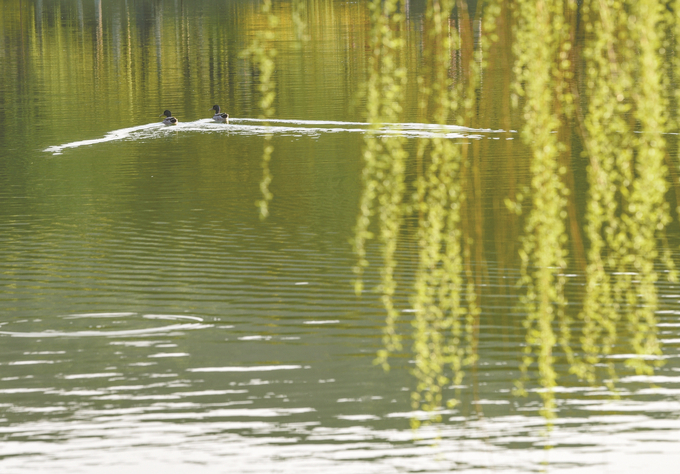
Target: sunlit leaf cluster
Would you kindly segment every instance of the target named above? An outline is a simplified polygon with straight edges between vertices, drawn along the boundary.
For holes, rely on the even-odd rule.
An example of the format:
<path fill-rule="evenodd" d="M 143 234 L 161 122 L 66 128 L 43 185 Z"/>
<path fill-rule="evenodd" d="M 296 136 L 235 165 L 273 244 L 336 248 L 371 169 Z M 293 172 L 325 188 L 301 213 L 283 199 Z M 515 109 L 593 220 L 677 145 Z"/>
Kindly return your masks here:
<path fill-rule="evenodd" d="M 363 156 L 364 160 L 363 178 L 364 190 L 360 203 L 360 209 L 353 244 L 359 260 L 354 270 L 356 275 L 355 290 L 361 294 L 363 269 L 367 265 L 366 254 L 366 241 L 374 237 L 369 228 L 372 218 L 377 218 L 379 228 L 377 237 L 381 245 L 382 261 L 380 290 L 387 313 L 386 327 L 383 339 L 385 349 L 378 352 L 378 361 L 387 369 L 387 356 L 390 352 L 401 349 L 400 337 L 395 328 L 398 311 L 394 306 L 393 297 L 396 287 L 394 272 L 396 264 L 395 255 L 403 213 L 404 177 L 407 154 L 403 147 L 405 139 L 399 135 L 382 133 L 384 125 L 398 129 L 402 119 L 402 103 L 406 81 L 406 72 L 399 55 L 403 50 L 403 34 L 405 20 L 402 3 L 398 0 L 373 0 L 370 4 L 372 26 L 370 41 L 372 52 L 370 56 L 370 74 L 366 90 L 367 118 L 371 128 L 365 135 Z"/>
<path fill-rule="evenodd" d="M 261 7 L 261 13 L 266 19 L 266 28 L 257 31 L 250 45 L 241 53 L 242 57 L 251 60 L 254 68 L 259 72 L 258 89 L 261 95 L 259 105 L 262 112 L 261 118 L 268 119 L 274 115 L 275 111 L 274 103 L 276 96 L 276 87 L 273 75 L 275 71 L 275 58 L 278 52 L 274 46 L 275 30 L 280 20 L 272 10 L 272 0 L 263 0 Z M 273 196 L 269 188 L 272 177 L 269 165 L 274 148 L 271 142 L 273 134 L 266 134 L 262 158 L 263 177 L 260 183 L 260 190 L 262 194 L 262 199 L 258 200 L 256 204 L 260 211 L 261 218 L 266 218 L 269 213 L 269 203 Z"/>
<path fill-rule="evenodd" d="M 527 315 L 524 323 L 527 341 L 521 366 L 524 378 L 530 365 L 537 361 L 539 383 L 545 389 L 540 392 L 544 402 L 543 415 L 551 416 L 554 406 L 552 390 L 556 383 L 556 374 L 553 365 L 553 349 L 557 342 L 554 326 L 555 320 L 566 332 L 568 325 L 564 309 L 565 301 L 563 291 L 567 252 L 566 213 L 566 189 L 562 176 L 565 171 L 559 160 L 564 147 L 555 131 L 561 124 L 555 105 L 570 95 L 555 85 L 562 72 L 559 61 L 561 53 L 570 49 L 565 11 L 573 6 L 567 1 L 554 1 L 536 2 L 528 0 L 518 2 L 516 14 L 515 72 L 516 76 L 515 93 L 522 98 L 524 123 L 521 132 L 531 151 L 531 206 L 526 221 L 522 247 L 520 254 L 522 261 L 522 281 L 527 290 L 523 298 Z M 519 392 L 524 391 L 521 379 L 518 385 Z"/>
<path fill-rule="evenodd" d="M 444 400 L 443 389 L 451 385 L 456 386 L 462 382 L 464 367 L 472 364 L 476 361 L 475 335 L 478 324 L 477 296 L 473 281 L 465 276 L 466 252 L 462 241 L 469 236 L 461 227 L 465 194 L 462 179 L 466 165 L 462 148 L 453 141 L 444 137 L 443 128 L 442 135 L 418 140 L 417 160 L 422 166 L 415 184 L 416 190 L 413 207 L 418 216 L 418 265 L 412 302 L 414 310 L 413 332 L 414 374 L 418 383 L 412 394 L 413 409 L 436 413 L 445 404 L 451 408 L 459 402 L 454 397 Z M 469 118 L 475 102 L 476 73 L 454 82 L 455 75 L 451 68 L 450 59 L 460 48 L 460 34 L 450 23 L 449 17 L 454 7 L 453 0 L 429 3 L 426 15 L 427 38 L 422 71 L 417 80 L 420 94 L 419 108 L 422 116 L 430 116 L 433 122 L 444 126 L 452 120 L 463 126 Z M 474 71 L 474 56 L 466 67 Z M 420 419 L 412 419 L 413 428 L 420 425 Z M 439 421 L 440 415 L 436 414 L 431 421 Z"/>

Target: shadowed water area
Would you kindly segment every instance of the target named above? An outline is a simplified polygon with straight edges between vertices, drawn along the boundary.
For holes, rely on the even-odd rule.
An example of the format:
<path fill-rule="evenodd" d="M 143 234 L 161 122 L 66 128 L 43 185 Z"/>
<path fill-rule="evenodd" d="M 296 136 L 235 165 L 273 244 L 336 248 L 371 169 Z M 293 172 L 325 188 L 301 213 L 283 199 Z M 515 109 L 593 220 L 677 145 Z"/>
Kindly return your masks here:
<path fill-rule="evenodd" d="M 376 36 L 374 2 L 316 1 L 275 2 L 270 12 L 252 1 L 3 1 L 0 9 L 0 473 L 172 473 L 267 472 L 301 473 L 478 472 L 671 472 L 680 461 L 680 288 L 674 280 L 680 237 L 676 210 L 677 158 L 674 95 L 665 94 L 666 111 L 645 113 L 646 78 L 631 64 L 632 83 L 600 84 L 598 73 L 579 56 L 597 30 L 586 30 L 587 13 L 567 17 L 577 35 L 552 56 L 572 58 L 574 91 L 561 90 L 546 114 L 531 101 L 540 96 L 540 50 L 522 54 L 510 34 L 512 14 L 495 1 L 485 10 L 473 2 L 458 2 L 440 37 L 429 36 L 439 21 L 424 1 L 400 3 L 390 25 L 397 38 Z M 610 141 L 648 164 L 658 158 L 663 173 L 637 166 L 630 174 Z M 600 88 L 632 99 L 621 123 Z M 267 51 L 272 53 L 274 101 L 264 107 Z M 672 90 L 676 61 L 669 51 L 659 84 Z M 485 41 L 485 13 L 494 9 L 496 42 Z M 462 100 L 456 105 L 440 94 L 448 80 Z M 229 124 L 212 121 L 214 103 L 230 115 Z M 656 129 L 644 117 L 667 114 L 669 125 Z M 168 108 L 180 123 L 165 127 L 159 115 Z M 617 166 L 589 158 L 611 155 Z M 440 38 L 459 38 L 459 44 L 439 44 Z M 662 200 L 646 199 L 656 188 Z"/>

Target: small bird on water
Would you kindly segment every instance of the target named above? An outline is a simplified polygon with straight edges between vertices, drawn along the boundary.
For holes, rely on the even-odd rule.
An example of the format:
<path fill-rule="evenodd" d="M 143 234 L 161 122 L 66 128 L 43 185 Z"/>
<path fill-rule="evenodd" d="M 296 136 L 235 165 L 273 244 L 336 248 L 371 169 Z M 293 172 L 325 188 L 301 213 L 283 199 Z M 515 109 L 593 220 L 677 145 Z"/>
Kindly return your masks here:
<path fill-rule="evenodd" d="M 165 125 L 175 125 L 179 122 L 178 121 L 175 117 L 174 118 L 169 110 L 165 110 L 160 116 L 160 117 L 165 116 L 166 118 L 161 122 Z"/>
<path fill-rule="evenodd" d="M 215 111 L 215 115 L 213 116 L 213 120 L 217 122 L 228 123 L 229 121 L 229 114 L 225 113 L 220 113 L 220 106 L 218 105 L 214 105 L 211 109 Z"/>

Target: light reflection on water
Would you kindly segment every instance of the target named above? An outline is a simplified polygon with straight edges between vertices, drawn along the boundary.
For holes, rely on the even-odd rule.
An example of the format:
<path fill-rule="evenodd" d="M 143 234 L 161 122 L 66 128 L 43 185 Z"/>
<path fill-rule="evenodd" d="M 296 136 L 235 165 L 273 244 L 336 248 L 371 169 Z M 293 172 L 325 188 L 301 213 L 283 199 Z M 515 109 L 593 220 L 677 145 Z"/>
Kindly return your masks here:
<path fill-rule="evenodd" d="M 653 460 L 656 466 L 672 468 L 674 446 L 680 441 L 675 418 L 666 415 L 680 412 L 678 370 L 672 361 L 654 377 L 629 376 L 621 379 L 622 400 L 612 400 L 604 387 L 557 387 L 560 415 L 550 435 L 546 437 L 544 420 L 535 414 L 540 403 L 511 397 L 503 371 L 516 377 L 516 366 L 505 358 L 512 346 L 489 334 L 480 341 L 482 359 L 475 383 L 481 395 L 475 400 L 468 398 L 459 410 L 446 410 L 443 424 L 413 433 L 405 427 L 411 417 L 428 417 L 408 409 L 407 388 L 395 385 L 395 379 L 408 383 L 398 367 L 389 378 L 369 364 L 374 354 L 362 352 L 368 332 L 353 324 L 310 326 L 301 318 L 286 324 L 299 335 L 296 345 L 284 340 L 285 324 L 273 329 L 267 318 L 258 317 L 237 322 L 155 332 L 112 335 L 102 329 L 97 337 L 78 338 L 78 332 L 23 345 L 12 361 L 4 357 L 1 395 L 6 426 L 0 427 L 3 472 L 58 472 L 78 466 L 95 466 L 99 473 L 125 468 L 138 472 L 162 469 L 169 472 L 262 472 L 262 468 L 284 472 L 368 472 L 416 471 L 437 472 L 495 470 L 519 473 L 548 461 L 552 472 L 602 472 L 603 468 L 626 472 Z M 193 319 L 197 316 L 120 313 L 66 315 L 52 321 L 112 327 L 124 324 L 152 324 Z M 49 372 L 26 375 L 16 362 L 41 362 L 49 365 Z M 82 352 L 88 355 L 89 362 L 73 364 Z M 20 327 L 32 321 L 17 321 L 4 326 Z M 467 384 L 458 388 L 467 393 L 474 387 Z M 271 344 L 282 345 L 274 357 Z M 305 355 L 310 350 L 319 356 L 314 360 Z"/>
<path fill-rule="evenodd" d="M 477 472 L 488 468 L 515 473 L 527 472 L 527 466 L 549 461 L 554 471 L 602 472 L 605 467 L 626 472 L 632 469 L 644 471 L 644 458 L 656 460 L 655 466 L 672 472 L 674 456 L 666 457 L 661 463 L 656 456 L 673 449 L 679 439 L 670 420 L 651 420 L 642 416 L 612 415 L 590 417 L 592 428 L 589 432 L 573 428 L 582 420 L 564 419 L 559 421 L 552 436 L 553 448 L 550 452 L 538 450 L 506 449 L 534 443 L 539 446 L 544 443 L 537 420 L 520 415 L 473 421 L 458 417 L 451 419 L 443 428 L 422 430 L 416 442 L 408 431 L 377 429 L 369 424 L 373 417 L 347 417 L 344 427 L 340 416 L 337 427 L 324 426 L 314 419 L 314 410 L 259 409 L 244 407 L 210 407 L 188 403 L 159 402 L 152 404 L 156 411 L 138 413 L 134 410 L 83 411 L 76 420 L 57 423 L 43 422 L 27 423 L 12 433 L 18 437 L 31 438 L 32 442 L 3 443 L 0 453 L 8 457 L 4 463 L 7 472 L 34 472 L 46 468 L 55 472 L 72 468 L 74 460 L 81 466 L 96 465 L 98 472 L 113 472 L 128 465 L 137 472 L 161 470 L 172 472 L 262 472 L 262 466 L 283 472 L 309 472 L 313 470 L 328 472 L 364 472 L 369 473 L 415 471 L 436 472 Z M 611 446 L 620 453 L 615 456 L 597 449 L 581 449 L 578 459 L 574 457 L 573 446 L 597 446 L 602 436 L 613 435 Z M 37 442 L 57 436 L 60 443 Z M 27 448 L 33 456 L 24 457 Z M 654 433 L 667 432 L 665 438 Z M 293 416 L 297 421 L 285 421 Z"/>

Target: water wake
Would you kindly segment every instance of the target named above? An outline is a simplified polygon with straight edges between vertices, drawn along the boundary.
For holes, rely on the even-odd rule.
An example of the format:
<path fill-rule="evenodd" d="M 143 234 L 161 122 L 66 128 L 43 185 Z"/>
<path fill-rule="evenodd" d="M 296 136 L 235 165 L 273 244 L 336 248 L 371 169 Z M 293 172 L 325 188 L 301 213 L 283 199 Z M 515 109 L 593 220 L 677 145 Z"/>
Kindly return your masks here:
<path fill-rule="evenodd" d="M 305 136 L 318 137 L 324 134 L 337 133 L 366 133 L 371 131 L 384 136 L 398 134 L 408 138 L 443 136 L 450 139 L 465 138 L 481 139 L 486 134 L 498 134 L 504 130 L 474 129 L 452 125 L 441 125 L 418 123 L 403 123 L 386 125 L 375 129 L 369 123 L 357 122 L 276 119 L 267 121 L 267 125 L 263 119 L 233 118 L 229 124 L 217 123 L 210 119 L 203 119 L 191 122 L 181 122 L 175 126 L 166 126 L 160 123 L 148 124 L 111 131 L 101 138 L 77 141 L 48 147 L 44 151 L 58 156 L 66 149 L 73 148 L 120 140 L 137 140 L 159 138 L 173 133 L 182 132 L 226 133 L 238 135 L 262 136 L 268 134 L 299 137 Z"/>

